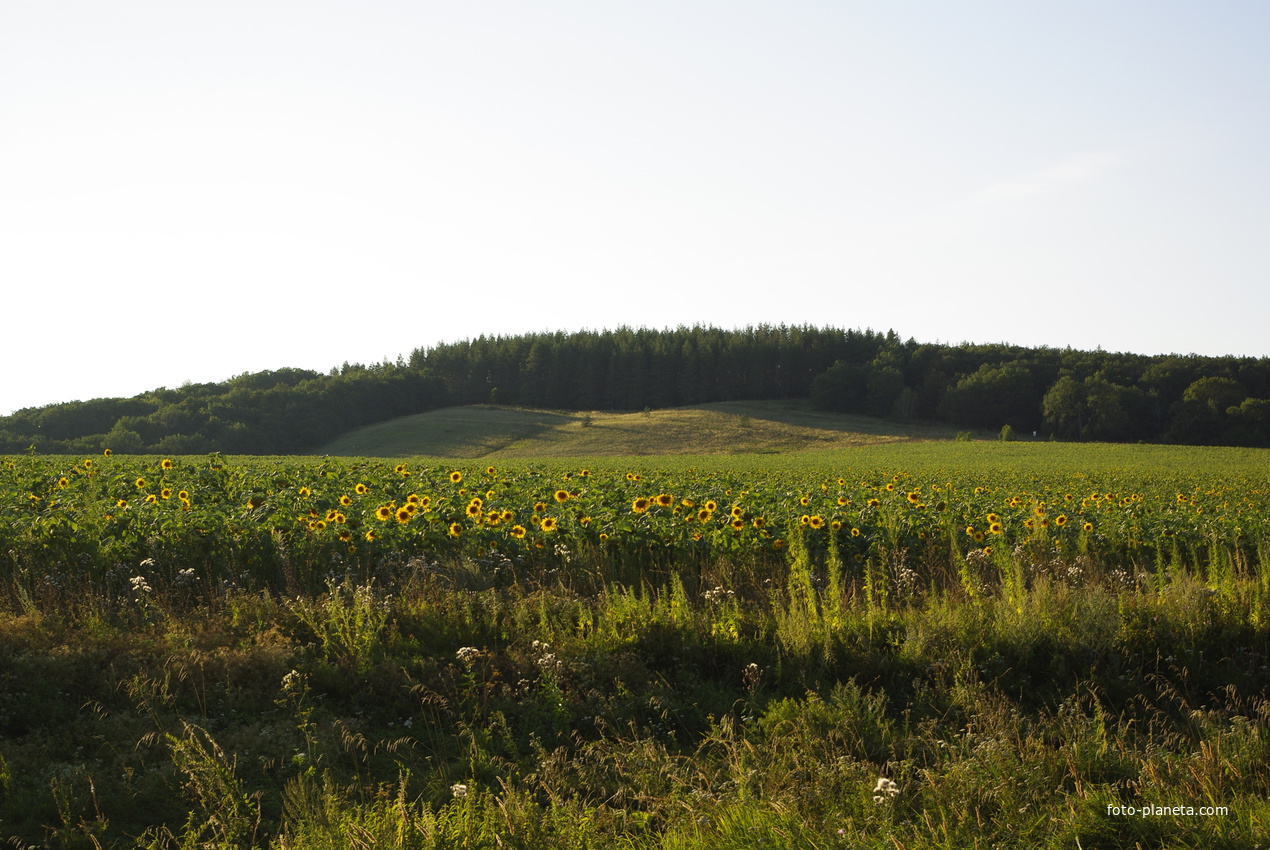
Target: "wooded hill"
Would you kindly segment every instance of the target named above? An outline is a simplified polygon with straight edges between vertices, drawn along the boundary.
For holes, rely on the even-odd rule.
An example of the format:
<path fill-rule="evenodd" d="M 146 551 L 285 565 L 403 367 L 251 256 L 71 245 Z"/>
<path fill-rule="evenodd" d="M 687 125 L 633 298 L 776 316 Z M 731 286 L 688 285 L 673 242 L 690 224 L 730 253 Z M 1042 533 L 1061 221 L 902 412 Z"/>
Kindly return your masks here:
<path fill-rule="evenodd" d="M 1008 424 L 1016 433 L 1061 439 L 1270 446 L 1270 358 L 1135 354 L 978 344 L 944 345 L 903 341 L 894 333 L 809 327 L 763 326 L 732 330 L 696 326 L 670 330 L 630 329 L 488 337 L 418 349 L 394 363 L 342 365 L 326 374 L 294 368 L 245 374 L 220 382 L 159 389 L 128 399 L 95 399 L 25 409 L 0 420 L 0 452 L 86 453 L 97 452 L 186 454 L 208 452 L 279 454 L 312 451 L 351 428 L 448 406 L 479 403 L 574 411 L 653 409 L 738 400 L 810 398 L 819 409 L 996 430 Z"/>

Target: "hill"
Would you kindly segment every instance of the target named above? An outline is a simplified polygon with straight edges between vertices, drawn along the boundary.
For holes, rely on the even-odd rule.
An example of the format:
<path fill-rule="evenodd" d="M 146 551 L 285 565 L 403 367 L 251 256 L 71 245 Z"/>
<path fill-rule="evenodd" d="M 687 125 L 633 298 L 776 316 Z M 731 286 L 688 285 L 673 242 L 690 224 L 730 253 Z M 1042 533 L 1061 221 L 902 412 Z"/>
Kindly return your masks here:
<path fill-rule="evenodd" d="M 95 399 L 21 410 L 0 420 L 0 453 L 93 454 L 107 449 L 118 454 L 279 454 L 312 453 L 354 429 L 405 417 L 467 405 L 511 406 L 522 411 L 513 421 L 493 423 L 467 438 L 468 447 L 441 445 L 444 451 L 492 452 L 532 435 L 570 444 L 550 451 L 578 451 L 591 441 L 603 449 L 605 437 L 556 434 L 560 420 L 525 418 L 524 411 L 590 411 L 594 430 L 598 411 L 708 409 L 723 402 L 799 401 L 827 413 L 886 418 L 896 423 L 931 422 L 996 434 L 1006 423 L 1020 435 L 1035 432 L 1061 440 L 1270 447 L 1270 359 L 1127 354 L 963 343 L 957 346 L 901 341 L 898 334 L 811 327 L 761 326 L 732 331 L 707 327 L 542 333 L 478 339 L 414 350 L 410 357 L 368 366 L 347 363 L 326 373 L 290 368 L 236 376 L 223 382 L 160 388 L 130 399 Z M 787 433 L 724 438 L 780 451 L 814 435 Z M 642 452 L 641 426 L 603 419 L 619 440 L 630 440 Z M 687 422 L 678 437 L 712 446 L 708 423 Z M 770 422 L 816 429 L 820 425 L 784 415 Z M 877 436 L 876 426 L 846 428 Z M 884 430 L 906 435 L 906 424 Z"/>
<path fill-rule="evenodd" d="M 579 457 L 690 454 L 780 453 L 934 439 L 951 439 L 957 431 L 946 426 L 895 422 L 861 416 L 820 412 L 804 401 L 757 401 L 717 403 L 642 412 L 611 412 L 569 413 L 485 405 L 453 407 L 398 418 L 354 430 L 323 446 L 317 453 L 337 456 L 474 458 L 497 457 Z"/>

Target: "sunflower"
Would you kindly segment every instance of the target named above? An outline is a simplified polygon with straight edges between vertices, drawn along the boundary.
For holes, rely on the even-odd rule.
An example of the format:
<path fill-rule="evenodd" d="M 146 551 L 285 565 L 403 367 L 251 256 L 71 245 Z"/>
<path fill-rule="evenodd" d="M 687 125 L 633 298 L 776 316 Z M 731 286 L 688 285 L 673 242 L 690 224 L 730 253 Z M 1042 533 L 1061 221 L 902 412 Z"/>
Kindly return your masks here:
<path fill-rule="evenodd" d="M 543 532 L 551 532 L 557 529 L 558 521 L 553 517 L 546 517 L 541 520 L 540 527 Z"/>
<path fill-rule="evenodd" d="M 973 539 L 978 543 L 984 541 L 984 536 L 983 532 L 979 531 L 975 531 L 973 535 Z"/>
<path fill-rule="evenodd" d="M 397 522 L 403 524 L 409 522 L 413 514 L 404 506 L 397 510 L 395 516 Z"/>
<path fill-rule="evenodd" d="M 343 528 L 338 533 L 338 538 L 341 542 L 348 543 L 351 541 L 352 533 L 349 529 Z"/>
<path fill-rule="evenodd" d="M 311 494 L 311 489 L 306 486 L 299 488 L 298 495 L 302 498 L 308 498 Z"/>
<path fill-rule="evenodd" d="M 836 532 L 841 530 L 843 523 L 839 520 L 833 520 L 830 524 L 831 529 Z"/>
<path fill-rule="evenodd" d="M 706 522 L 710 520 L 713 514 L 713 511 L 707 508 L 701 508 L 697 514 L 697 519 L 702 522 Z"/>
<path fill-rule="evenodd" d="M 799 523 L 803 526 L 807 526 L 810 524 L 811 518 L 809 515 L 803 514 L 799 519 Z"/>
<path fill-rule="evenodd" d="M 166 499 L 170 499 L 172 495 L 172 489 L 165 487 L 160 490 L 161 498 Z"/>
<path fill-rule="evenodd" d="M 673 495 L 662 493 L 655 497 L 655 501 L 657 505 L 664 508 L 667 507 L 671 507 L 675 501 Z"/>
<path fill-rule="evenodd" d="M 173 462 L 169 459 L 162 460 L 160 465 L 162 469 L 167 470 L 171 470 L 173 467 Z"/>
<path fill-rule="evenodd" d="M 848 498 L 839 496 L 837 499 L 838 506 L 846 506 L 850 504 L 850 500 Z"/>
<path fill-rule="evenodd" d="M 491 465 L 486 467 L 485 472 L 486 475 L 491 476 L 495 475 L 496 471 L 494 466 Z"/>
<path fill-rule="evenodd" d="M 1093 531 L 1094 525 L 1090 522 L 1086 522 L 1083 526 L 1083 530 L 1087 533 Z"/>
<path fill-rule="evenodd" d="M 825 523 L 824 519 L 819 515 L 812 515 L 809 519 L 808 523 L 812 529 L 817 529 L 822 528 Z"/>
<path fill-rule="evenodd" d="M 568 491 L 562 489 L 558 489 L 553 494 L 555 501 L 559 503 L 564 503 L 571 497 Z"/>
<path fill-rule="evenodd" d="M 907 494 L 906 498 L 910 503 L 915 504 L 920 501 L 920 494 L 916 491 L 912 491 Z"/>
<path fill-rule="evenodd" d="M 994 513 L 989 513 L 986 518 L 986 519 L 989 524 L 997 523 L 1001 520 L 998 515 Z"/>
<path fill-rule="evenodd" d="M 406 472 L 407 468 L 405 464 L 399 464 L 394 467 L 394 471 L 398 474 L 402 474 Z"/>
<path fill-rule="evenodd" d="M 148 494 L 145 498 L 145 503 L 153 503 L 157 502 L 157 497 L 153 494 Z"/>
<path fill-rule="evenodd" d="M 56 485 L 60 488 L 65 488 L 70 484 L 69 479 L 65 477 L 60 477 Z"/>
<path fill-rule="evenodd" d="M 636 497 L 632 503 L 632 511 L 636 513 L 643 513 L 649 509 L 651 502 L 647 497 Z"/>
<path fill-rule="evenodd" d="M 342 494 L 338 500 L 340 505 L 346 507 L 350 506 L 352 503 L 352 498 L 346 494 Z"/>
<path fill-rule="evenodd" d="M 1003 533 L 1003 525 L 999 522 L 992 522 L 989 527 L 989 532 L 993 534 L 999 534 Z"/>
<path fill-rule="evenodd" d="M 859 537 L 861 534 L 861 530 L 857 527 L 852 527 L 850 533 L 852 537 Z"/>
<path fill-rule="evenodd" d="M 378 536 L 377 532 L 373 529 L 368 529 L 365 533 L 364 537 L 367 542 L 371 542 L 375 540 Z"/>
<path fill-rule="evenodd" d="M 583 526 L 589 525 L 593 521 L 591 516 L 584 515 L 578 519 L 579 524 Z"/>
<path fill-rule="evenodd" d="M 765 518 L 762 516 L 756 516 L 752 521 L 753 526 L 757 529 L 761 529 L 765 526 L 766 522 Z"/>
<path fill-rule="evenodd" d="M 334 521 L 337 511 L 331 508 L 326 514 L 325 519 L 329 522 Z"/>
<path fill-rule="evenodd" d="M 116 501 L 116 507 L 120 509 L 127 509 L 127 501 L 121 498 Z"/>
<path fill-rule="evenodd" d="M 704 505 L 704 508 L 708 511 L 712 513 L 716 511 L 718 506 L 714 500 L 707 500 Z"/>
<path fill-rule="evenodd" d="M 369 488 L 363 483 L 358 482 L 355 486 L 354 491 L 359 495 L 365 495 L 369 492 Z"/>
<path fill-rule="evenodd" d="M 137 478 L 134 483 L 137 488 L 140 489 L 144 488 L 146 486 L 146 482 L 144 478 Z"/>
<path fill-rule="evenodd" d="M 1066 515 L 1061 514 L 1056 517 L 1054 521 L 1057 526 L 1063 526 L 1067 523 L 1068 519 Z"/>
<path fill-rule="evenodd" d="M 875 508 L 880 507 L 881 503 L 879 499 L 873 498 L 868 500 L 867 505 L 870 508 Z"/>
<path fill-rule="evenodd" d="M 461 482 L 463 477 L 462 472 L 455 470 L 457 471 L 452 471 L 449 475 L 449 479 L 451 483 L 457 483 Z"/>
<path fill-rule="evenodd" d="M 448 535 L 453 538 L 457 538 L 461 536 L 462 532 L 462 526 L 456 522 L 452 522 L 449 526 Z"/>
<path fill-rule="evenodd" d="M 108 457 L 110 457 L 113 453 L 111 449 L 107 448 L 103 450 L 103 456 Z"/>
<path fill-rule="evenodd" d="M 87 469 L 91 469 L 93 465 L 93 461 L 90 459 L 85 459 L 83 462 L 83 466 Z"/>
<path fill-rule="evenodd" d="M 802 496 L 799 500 L 800 506 L 807 507 L 810 503 L 810 498 L 807 496 Z"/>
<path fill-rule="evenodd" d="M 636 481 L 640 480 L 638 475 L 632 472 L 627 472 L 625 475 L 625 479 L 628 481 Z"/>
<path fill-rule="evenodd" d="M 467 516 L 472 517 L 478 517 L 483 515 L 482 505 L 478 501 L 474 501 L 467 506 L 465 510 Z"/>
<path fill-rule="evenodd" d="M 510 530 L 511 536 L 518 539 L 523 539 L 526 534 L 526 529 L 520 525 L 514 525 Z"/>
<path fill-rule="evenodd" d="M 785 539 L 779 538 L 773 539 L 772 545 L 774 549 L 781 549 L 785 547 L 786 543 Z"/>
<path fill-rule="evenodd" d="M 745 527 L 745 523 L 743 519 L 735 518 L 731 521 L 731 525 L 734 530 L 740 531 Z"/>

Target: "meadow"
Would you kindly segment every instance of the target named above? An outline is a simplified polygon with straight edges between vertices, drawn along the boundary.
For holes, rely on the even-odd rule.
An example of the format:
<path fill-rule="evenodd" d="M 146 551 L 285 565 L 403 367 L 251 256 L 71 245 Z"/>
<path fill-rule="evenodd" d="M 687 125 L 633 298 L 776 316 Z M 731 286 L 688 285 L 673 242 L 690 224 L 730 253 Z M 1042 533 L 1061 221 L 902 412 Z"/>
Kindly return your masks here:
<path fill-rule="evenodd" d="M 599 847 L 1018 848 L 1250 847 L 1270 841 L 1270 451 L 947 440 L 768 455 L 453 460 L 338 458 L 8 456 L 0 467 L 0 831 L 13 847 Z"/>

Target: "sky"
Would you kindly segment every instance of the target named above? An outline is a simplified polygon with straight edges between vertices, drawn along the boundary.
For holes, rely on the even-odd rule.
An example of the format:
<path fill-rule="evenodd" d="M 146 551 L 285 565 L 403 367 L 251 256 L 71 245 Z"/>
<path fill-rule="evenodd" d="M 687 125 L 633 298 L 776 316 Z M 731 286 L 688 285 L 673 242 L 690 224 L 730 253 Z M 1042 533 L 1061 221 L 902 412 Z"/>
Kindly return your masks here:
<path fill-rule="evenodd" d="M 1259 0 L 1044 2 L 650 0 L 185 2 L 3 0 L 0 4 L 0 359 L 0 413 L 62 401 L 123 396 L 286 366 L 317 370 L 408 357 L 412 350 L 481 336 L 646 326 L 791 324 L 895 331 L 920 342 L 991 342 L 1156 354 L 1270 356 L 1270 51 L 1270 5 Z"/>

